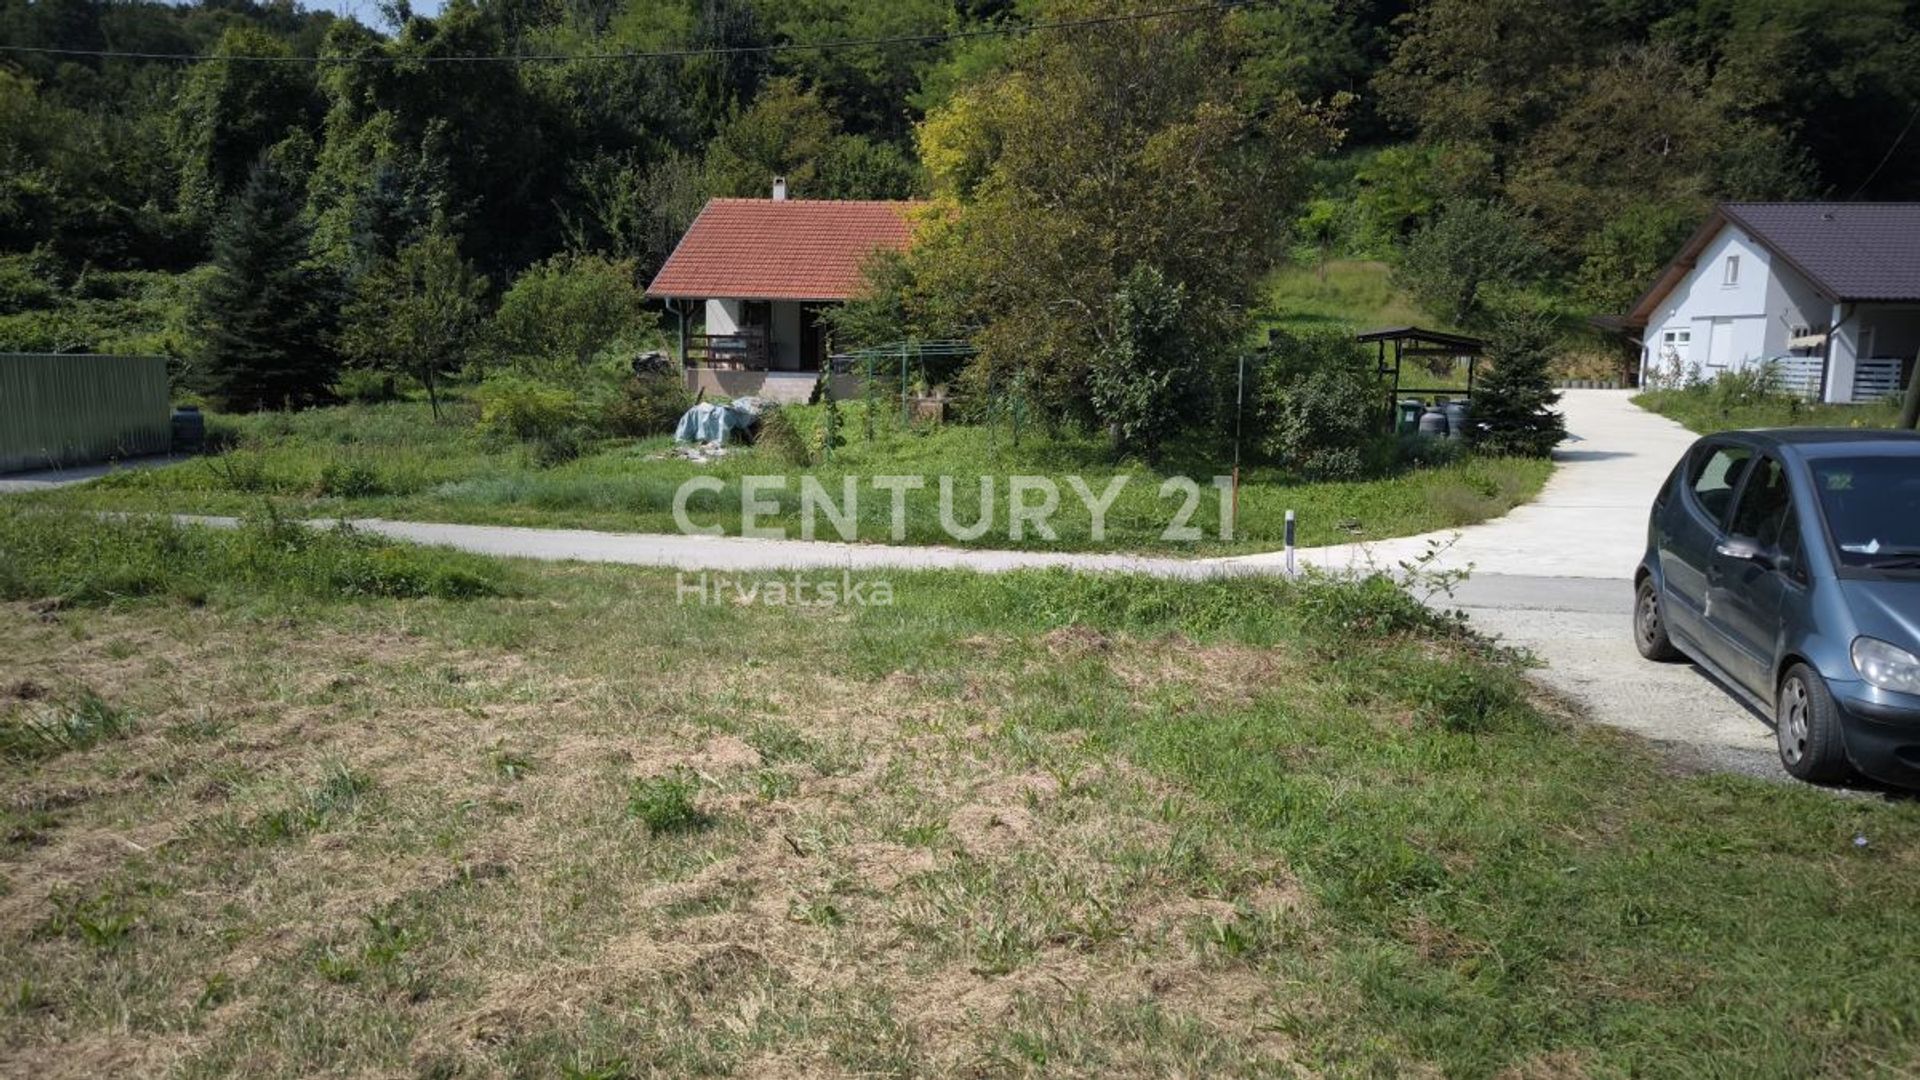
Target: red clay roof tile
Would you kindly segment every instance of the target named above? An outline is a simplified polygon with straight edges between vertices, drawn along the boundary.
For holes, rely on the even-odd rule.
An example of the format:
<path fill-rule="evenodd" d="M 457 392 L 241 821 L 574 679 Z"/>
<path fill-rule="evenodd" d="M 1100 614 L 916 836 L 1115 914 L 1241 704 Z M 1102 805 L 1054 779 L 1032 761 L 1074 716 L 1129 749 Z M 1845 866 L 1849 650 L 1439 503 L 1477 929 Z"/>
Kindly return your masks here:
<path fill-rule="evenodd" d="M 707 204 L 649 286 L 648 295 L 657 297 L 835 301 L 851 299 L 859 290 L 863 264 L 877 249 L 905 250 L 911 238 L 910 211 L 922 204 L 909 202 L 798 200 L 717 198 Z"/>

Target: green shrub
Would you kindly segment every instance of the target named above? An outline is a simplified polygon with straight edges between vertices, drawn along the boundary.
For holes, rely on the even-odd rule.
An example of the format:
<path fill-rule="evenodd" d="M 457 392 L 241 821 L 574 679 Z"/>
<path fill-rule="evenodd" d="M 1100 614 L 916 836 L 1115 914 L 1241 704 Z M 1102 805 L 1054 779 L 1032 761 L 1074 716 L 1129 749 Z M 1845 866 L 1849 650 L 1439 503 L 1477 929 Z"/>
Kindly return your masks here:
<path fill-rule="evenodd" d="M 785 409 L 774 407 L 763 413 L 754 436 L 756 446 L 761 454 L 781 463 L 803 466 L 811 462 L 809 439 Z"/>
<path fill-rule="evenodd" d="M 647 309 L 634 264 L 589 254 L 562 254 L 527 268 L 504 294 L 490 330 L 491 345 L 500 360 L 521 369 L 553 376 L 588 367 L 595 354 L 621 341 L 635 342 L 652 336 L 658 317 Z"/>
<path fill-rule="evenodd" d="M 593 443 L 593 433 L 581 424 L 567 426 L 532 437 L 528 441 L 528 459 L 537 468 L 549 468 L 567 463 L 584 456 Z"/>
<path fill-rule="evenodd" d="M 1423 604 L 1392 578 L 1380 573 L 1361 578 L 1315 575 L 1305 576 L 1298 582 L 1295 606 L 1304 629 L 1313 636 L 1334 645 L 1354 640 L 1386 638 L 1404 634 L 1450 632 L 1457 628 L 1446 616 Z"/>
<path fill-rule="evenodd" d="M 1377 467 L 1381 454 L 1381 414 L 1385 390 L 1375 369 L 1375 358 L 1341 330 L 1276 335 L 1269 350 L 1258 362 L 1255 409 L 1262 448 L 1278 462 L 1312 480 L 1342 480 L 1360 478 Z"/>
<path fill-rule="evenodd" d="M 331 460 L 323 464 L 315 491 L 315 495 L 348 498 L 364 497 L 383 494 L 384 488 L 374 468 L 366 463 L 357 461 Z"/>
<path fill-rule="evenodd" d="M 369 404 L 379 403 L 397 400 L 399 396 L 395 377 L 392 373 L 364 367 L 344 368 L 332 388 L 333 395 L 343 402 Z"/>
<path fill-rule="evenodd" d="M 671 432 L 681 416 L 693 404 L 693 396 L 686 386 L 683 377 L 676 371 L 635 376 L 622 381 L 617 392 L 610 397 L 602 412 L 602 426 L 607 435 L 639 437 Z"/>
<path fill-rule="evenodd" d="M 1440 467 L 1457 463 L 1466 456 L 1466 443 L 1462 440 L 1448 439 L 1414 433 L 1403 433 L 1395 438 L 1395 454 L 1398 462 L 1417 467 Z"/>
<path fill-rule="evenodd" d="M 475 391 L 480 407 L 480 427 L 485 432 L 526 440 L 552 439 L 568 428 L 578 426 L 583 420 L 583 407 L 579 393 L 568 387 L 517 374 L 507 373 L 490 377 Z"/>

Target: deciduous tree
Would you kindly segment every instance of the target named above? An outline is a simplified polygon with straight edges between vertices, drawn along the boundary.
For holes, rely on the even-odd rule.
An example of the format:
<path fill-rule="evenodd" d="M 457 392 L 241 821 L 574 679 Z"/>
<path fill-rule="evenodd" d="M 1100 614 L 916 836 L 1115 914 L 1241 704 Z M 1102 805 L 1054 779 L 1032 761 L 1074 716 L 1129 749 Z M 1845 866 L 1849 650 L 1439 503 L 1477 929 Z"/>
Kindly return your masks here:
<path fill-rule="evenodd" d="M 1301 195 L 1302 163 L 1338 139 L 1331 116 L 1289 99 L 1250 109 L 1235 80 L 1244 56 L 1215 13 L 1100 25 L 1068 35 L 1039 35 L 1019 43 L 1004 76 L 964 91 L 930 117 L 920 130 L 921 157 L 951 212 L 936 212 L 915 255 L 920 310 L 941 310 L 940 322 L 970 329 L 980 350 L 973 377 L 991 382 L 1019 375 L 1049 414 L 1130 426 L 1133 405 L 1114 410 L 1136 394 L 1092 393 L 1095 366 L 1133 347 L 1138 310 L 1114 300 L 1143 267 L 1179 288 L 1180 333 L 1154 337 L 1152 370 L 1177 397 L 1238 346 L 1253 282 L 1274 253 L 1290 208 Z M 1081 17 L 1139 5 L 1082 2 L 1061 5 L 1057 17 Z"/>
<path fill-rule="evenodd" d="M 390 368 L 418 381 L 428 394 L 434 417 L 439 418 L 438 389 L 440 379 L 462 365 L 481 328 L 484 315 L 483 299 L 490 283 L 462 258 L 455 239 L 442 226 L 434 228 L 362 277 L 344 314 L 346 328 L 342 338 L 346 353 L 365 366 Z"/>
<path fill-rule="evenodd" d="M 1526 221 L 1498 201 L 1457 200 L 1444 205 L 1435 220 L 1415 233 L 1406 243 L 1394 273 L 1396 282 L 1415 296 L 1423 306 L 1459 327 L 1469 325 L 1482 318 L 1489 290 L 1520 285 L 1532 278 L 1542 266 L 1544 252 L 1529 232 Z"/>

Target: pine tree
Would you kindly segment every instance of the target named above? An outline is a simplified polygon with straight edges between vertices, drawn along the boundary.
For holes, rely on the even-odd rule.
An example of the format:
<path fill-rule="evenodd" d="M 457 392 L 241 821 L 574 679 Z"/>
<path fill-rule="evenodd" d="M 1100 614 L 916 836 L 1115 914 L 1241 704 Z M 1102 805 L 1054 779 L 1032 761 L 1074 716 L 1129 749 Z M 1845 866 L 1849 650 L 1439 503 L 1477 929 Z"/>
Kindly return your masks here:
<path fill-rule="evenodd" d="M 199 314 L 206 329 L 202 388 L 225 408 L 238 411 L 307 406 L 326 400 L 339 366 L 330 337 L 337 296 L 329 273 L 309 262 L 309 230 L 302 216 L 300 192 L 270 155 L 255 163 L 245 185 L 215 232 L 213 272 L 199 299 Z"/>
<path fill-rule="evenodd" d="M 1551 409 L 1560 399 L 1548 369 L 1553 341 L 1550 323 L 1542 316 L 1522 312 L 1502 318 L 1482 360 L 1491 369 L 1476 382 L 1471 404 L 1470 432 L 1477 451 L 1489 454 L 1546 457 L 1566 435 L 1564 417 Z"/>

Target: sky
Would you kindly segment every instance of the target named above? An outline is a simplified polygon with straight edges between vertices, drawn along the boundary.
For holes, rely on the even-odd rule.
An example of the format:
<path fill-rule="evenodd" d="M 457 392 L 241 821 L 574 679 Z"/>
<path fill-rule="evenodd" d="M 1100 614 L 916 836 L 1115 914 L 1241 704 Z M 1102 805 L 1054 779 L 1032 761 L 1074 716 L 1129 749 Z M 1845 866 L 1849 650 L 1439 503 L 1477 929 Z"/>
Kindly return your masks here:
<path fill-rule="evenodd" d="M 377 29 L 386 29 L 383 24 L 375 0 L 296 0 L 300 7 L 310 10 L 324 10 L 355 17 L 361 22 Z M 437 15 L 445 0 L 412 0 L 411 6 L 414 12 L 421 15 Z M 198 0 L 169 0 L 182 6 L 190 6 Z"/>

